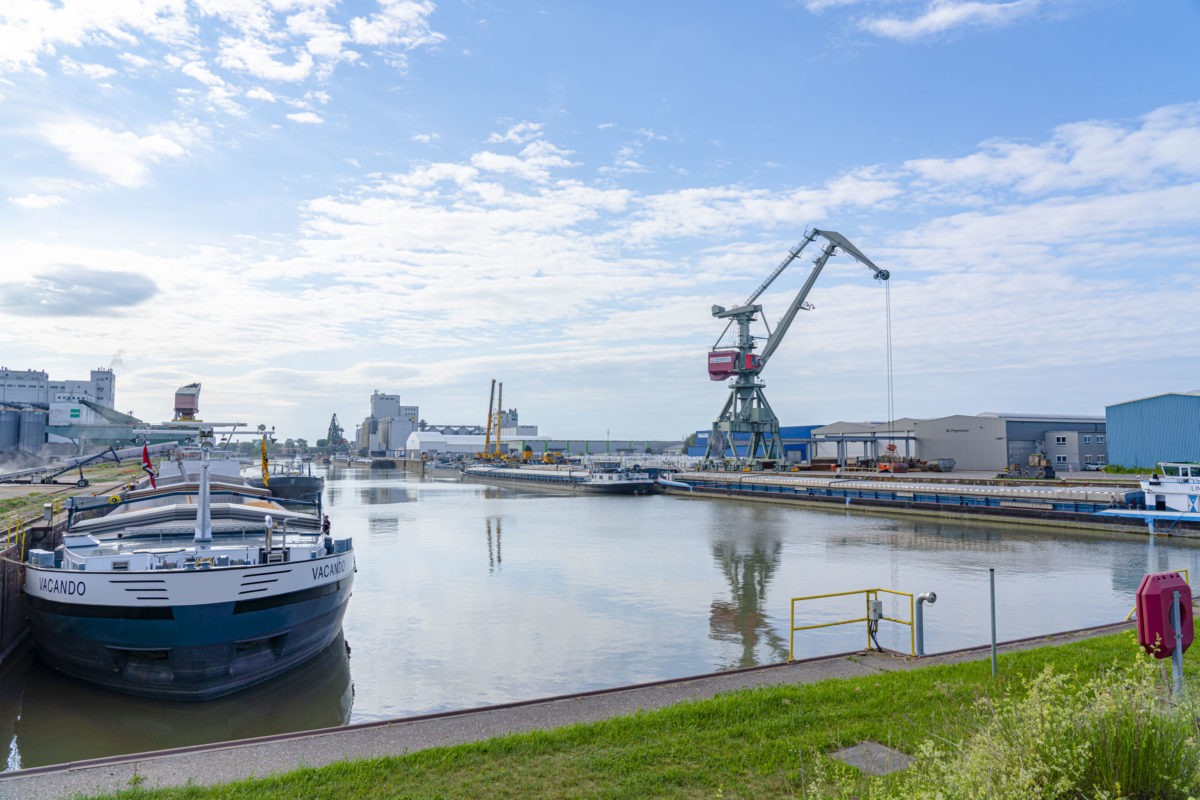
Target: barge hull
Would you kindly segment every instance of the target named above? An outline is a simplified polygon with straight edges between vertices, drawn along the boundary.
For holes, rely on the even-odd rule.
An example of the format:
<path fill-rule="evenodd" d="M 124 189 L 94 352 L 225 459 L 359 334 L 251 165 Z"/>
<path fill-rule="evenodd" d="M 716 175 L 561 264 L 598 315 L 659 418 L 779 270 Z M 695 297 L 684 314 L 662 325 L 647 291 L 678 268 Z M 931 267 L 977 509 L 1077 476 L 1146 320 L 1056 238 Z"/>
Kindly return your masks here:
<path fill-rule="evenodd" d="M 326 593 L 297 592 L 293 603 L 286 594 L 263 599 L 272 607 L 256 607 L 249 601 L 148 608 L 85 605 L 30 598 L 30 611 L 35 648 L 46 663 L 65 674 L 115 691 L 166 700 L 206 701 L 244 689 L 303 664 L 326 648 L 338 636 L 351 592 L 352 576 L 322 587 Z"/>

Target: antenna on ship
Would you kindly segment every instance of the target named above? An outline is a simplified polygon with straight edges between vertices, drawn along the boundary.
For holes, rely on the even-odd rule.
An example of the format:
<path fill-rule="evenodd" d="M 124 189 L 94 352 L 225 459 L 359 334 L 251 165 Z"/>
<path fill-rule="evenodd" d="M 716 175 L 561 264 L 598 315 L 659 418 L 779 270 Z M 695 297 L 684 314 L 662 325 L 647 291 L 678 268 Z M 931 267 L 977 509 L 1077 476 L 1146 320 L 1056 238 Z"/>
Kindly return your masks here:
<path fill-rule="evenodd" d="M 213 429 L 208 426 L 200 427 L 198 434 L 199 446 L 201 454 L 201 468 L 194 541 L 201 547 L 208 547 L 212 540 L 212 530 L 210 508 L 209 454 L 215 445 Z"/>

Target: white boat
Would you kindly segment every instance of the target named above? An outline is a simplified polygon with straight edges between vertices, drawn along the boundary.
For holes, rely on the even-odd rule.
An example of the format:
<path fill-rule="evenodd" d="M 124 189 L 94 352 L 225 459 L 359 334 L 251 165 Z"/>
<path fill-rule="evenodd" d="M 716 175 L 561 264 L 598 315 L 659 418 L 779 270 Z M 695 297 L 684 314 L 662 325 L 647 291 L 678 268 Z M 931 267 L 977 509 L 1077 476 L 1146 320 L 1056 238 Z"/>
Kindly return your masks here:
<path fill-rule="evenodd" d="M 1200 463 L 1182 462 L 1163 462 L 1158 465 L 1162 472 L 1138 479 L 1144 497 L 1143 508 L 1116 508 L 1099 512 L 1105 515 L 1140 518 L 1146 521 L 1152 534 L 1168 532 L 1159 527 L 1159 523 L 1200 522 Z"/>
<path fill-rule="evenodd" d="M 73 508 L 63 543 L 53 551 L 34 549 L 29 552 L 25 585 L 35 648 L 49 665 L 69 675 L 122 692 L 174 700 L 208 700 L 259 683 L 307 661 L 325 649 L 340 632 L 353 581 L 355 562 L 351 539 L 322 534 L 319 516 L 287 509 L 266 490 L 249 485 L 237 475 L 238 463 L 211 460 L 212 429 L 200 428 L 198 458 L 166 467 L 158 486 L 113 496 L 109 513 L 89 517 L 99 509 Z"/>

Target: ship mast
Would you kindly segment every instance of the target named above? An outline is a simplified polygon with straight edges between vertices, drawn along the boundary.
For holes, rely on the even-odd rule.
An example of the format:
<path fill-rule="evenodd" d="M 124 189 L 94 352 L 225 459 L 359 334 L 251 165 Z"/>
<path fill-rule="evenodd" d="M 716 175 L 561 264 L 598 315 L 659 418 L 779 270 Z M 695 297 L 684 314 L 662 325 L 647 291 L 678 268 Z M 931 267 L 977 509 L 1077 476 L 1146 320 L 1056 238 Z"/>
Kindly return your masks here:
<path fill-rule="evenodd" d="M 201 456 L 201 467 L 194 541 L 201 548 L 206 548 L 211 545 L 212 537 L 212 529 L 210 507 L 210 500 L 209 455 L 214 445 L 214 433 L 211 427 L 206 426 L 199 429 L 199 445 Z"/>

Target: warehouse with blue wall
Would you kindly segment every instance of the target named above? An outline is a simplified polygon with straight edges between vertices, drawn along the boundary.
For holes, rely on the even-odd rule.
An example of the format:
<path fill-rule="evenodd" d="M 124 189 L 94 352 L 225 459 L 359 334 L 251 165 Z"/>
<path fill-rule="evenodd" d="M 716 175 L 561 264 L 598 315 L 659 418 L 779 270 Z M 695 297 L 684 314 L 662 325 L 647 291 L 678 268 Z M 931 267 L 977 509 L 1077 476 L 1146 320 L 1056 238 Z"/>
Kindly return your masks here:
<path fill-rule="evenodd" d="M 1158 462 L 1200 462 L 1200 390 L 1186 393 L 1169 393 L 1106 406 L 1109 463 L 1126 467 L 1153 468 Z"/>
<path fill-rule="evenodd" d="M 803 426 L 782 426 L 780 431 L 785 453 L 785 460 L 803 462 L 809 460 L 808 441 L 812 435 L 812 431 L 820 425 L 805 425 Z M 696 431 L 696 444 L 687 447 L 687 456 L 704 456 L 707 448 L 710 430 Z M 735 433 L 732 438 L 739 457 L 745 457 L 750 437 L 750 433 Z"/>

